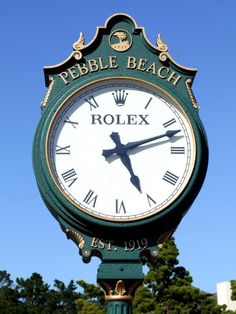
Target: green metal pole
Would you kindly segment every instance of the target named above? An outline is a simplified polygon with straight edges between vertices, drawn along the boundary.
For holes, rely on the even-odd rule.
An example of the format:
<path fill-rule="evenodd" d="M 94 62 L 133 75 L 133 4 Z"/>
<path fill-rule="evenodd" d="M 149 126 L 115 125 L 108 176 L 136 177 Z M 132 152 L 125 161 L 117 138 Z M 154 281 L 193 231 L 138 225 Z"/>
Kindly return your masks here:
<path fill-rule="evenodd" d="M 112 301 L 107 301 L 107 314 L 132 314 L 132 305 L 131 301 L 114 301 L 110 300 Z"/>
<path fill-rule="evenodd" d="M 133 261 L 112 260 L 108 262 L 102 262 L 99 266 L 97 277 L 97 281 L 100 286 L 103 290 L 105 294 L 105 298 L 107 310 L 107 314 L 132 314 L 132 300 L 135 294 L 136 289 L 142 284 L 144 276 L 142 270 L 142 264 L 138 261 L 135 260 Z"/>

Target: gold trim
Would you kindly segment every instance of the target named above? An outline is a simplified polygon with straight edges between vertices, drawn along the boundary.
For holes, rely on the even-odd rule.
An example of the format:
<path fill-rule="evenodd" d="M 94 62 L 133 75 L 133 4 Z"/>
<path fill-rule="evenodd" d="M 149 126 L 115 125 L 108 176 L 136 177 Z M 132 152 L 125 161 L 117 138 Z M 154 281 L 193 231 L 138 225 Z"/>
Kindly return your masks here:
<path fill-rule="evenodd" d="M 162 39 L 161 34 L 158 34 L 157 41 L 157 46 L 160 50 L 161 51 L 167 52 L 168 50 L 168 46 L 164 43 Z"/>
<path fill-rule="evenodd" d="M 166 240 L 172 235 L 174 231 L 173 230 L 169 230 L 167 231 L 162 234 L 161 235 L 158 239 L 157 242 L 157 246 L 160 248 L 162 248 L 163 245 Z"/>
<path fill-rule="evenodd" d="M 124 282 L 121 280 L 119 280 L 116 284 L 115 290 L 115 294 L 119 296 L 121 296 L 125 295 L 126 291 Z"/>
<path fill-rule="evenodd" d="M 159 54 L 159 59 L 161 62 L 165 62 L 169 57 L 168 52 L 167 54 L 168 48 L 168 46 L 164 43 L 160 34 L 158 34 L 157 41 L 157 46 L 159 50 L 160 52 L 161 50 L 160 56 Z"/>
<path fill-rule="evenodd" d="M 53 77 L 50 76 L 49 79 L 50 83 L 48 87 L 47 91 L 43 100 L 40 105 L 42 107 L 40 108 L 45 108 L 46 106 L 51 93 L 51 91 L 55 82 L 55 79 L 54 81 Z"/>
<path fill-rule="evenodd" d="M 159 253 L 159 251 L 157 250 L 153 250 L 152 252 L 151 250 L 151 255 L 155 257 L 157 257 Z"/>
<path fill-rule="evenodd" d="M 190 98 L 194 108 L 197 109 L 201 108 L 200 107 L 200 105 L 198 104 L 194 95 L 191 87 L 192 83 L 192 79 L 191 78 L 187 78 L 189 79 L 186 79 L 185 84 Z"/>
<path fill-rule="evenodd" d="M 90 257 L 91 253 L 91 251 L 87 250 L 83 250 L 82 252 L 82 256 L 86 258 Z"/>
<path fill-rule="evenodd" d="M 129 77 L 114 77 L 110 78 L 105 78 L 97 80 L 91 83 L 88 83 L 83 86 L 75 91 L 64 100 L 54 114 L 47 131 L 46 139 L 45 143 L 45 147 L 47 166 L 50 173 L 52 179 L 57 187 L 60 191 L 63 196 L 74 206 L 83 212 L 90 216 L 98 218 L 107 221 L 123 222 L 136 221 L 142 220 L 148 217 L 153 216 L 160 212 L 164 210 L 173 203 L 184 190 L 188 183 L 191 177 L 193 172 L 196 159 L 196 141 L 194 132 L 191 124 L 189 119 L 187 115 L 181 106 L 176 99 L 160 87 L 147 81 L 135 78 Z M 67 102 L 77 94 L 87 88 L 91 86 L 98 85 L 110 80 L 115 81 L 122 81 L 126 80 L 136 82 L 140 84 L 144 84 L 150 88 L 156 90 L 158 94 L 168 101 L 180 111 L 183 115 L 187 121 L 192 135 L 193 141 L 193 152 L 192 150 L 193 157 L 189 170 L 184 183 L 176 194 L 170 202 L 158 209 L 152 211 L 152 212 L 142 216 L 127 218 L 120 218 L 118 217 L 114 218 L 108 217 L 104 215 L 100 215 L 91 211 L 87 210 L 77 203 L 70 198 L 63 190 L 54 175 L 49 158 L 49 145 L 50 133 L 54 123 L 57 117 L 61 110 Z"/>
<path fill-rule="evenodd" d="M 80 31 L 80 36 L 78 40 L 73 44 L 73 48 L 76 52 L 77 51 L 81 50 L 84 46 L 85 37 L 83 33 L 81 32 Z"/>
<path fill-rule="evenodd" d="M 127 302 L 132 301 L 136 290 L 138 286 L 142 284 L 140 280 L 135 280 L 131 282 L 126 282 L 122 280 L 118 280 L 115 284 L 115 288 L 114 286 L 114 282 L 109 282 L 109 280 L 107 281 L 100 281 L 99 283 L 104 292 L 106 301 L 125 301 Z"/>
<path fill-rule="evenodd" d="M 79 248 L 82 249 L 85 247 L 85 242 L 83 238 L 80 234 L 80 233 L 74 231 L 69 229 L 66 229 L 66 232 L 69 238 L 73 238 L 76 242 Z"/>

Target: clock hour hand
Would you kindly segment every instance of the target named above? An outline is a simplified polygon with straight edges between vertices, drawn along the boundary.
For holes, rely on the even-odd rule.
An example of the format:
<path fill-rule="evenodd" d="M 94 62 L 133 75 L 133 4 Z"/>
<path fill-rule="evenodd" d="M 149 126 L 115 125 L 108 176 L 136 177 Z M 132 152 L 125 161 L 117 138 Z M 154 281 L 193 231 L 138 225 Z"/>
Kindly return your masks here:
<path fill-rule="evenodd" d="M 131 177 L 130 178 L 131 183 L 141 192 L 140 181 L 138 177 L 138 176 L 135 175 L 132 168 L 131 161 L 128 155 L 127 154 L 127 150 L 125 149 L 125 145 L 121 143 L 119 134 L 116 132 L 112 132 L 112 133 L 110 136 L 113 141 L 116 145 L 117 146 L 113 149 L 107 150 L 103 150 L 103 151 L 102 155 L 106 158 L 114 154 L 117 154 L 120 158 L 123 164 L 127 169 L 129 172 Z"/>
<path fill-rule="evenodd" d="M 123 148 L 126 146 L 125 145 L 121 143 L 119 133 L 115 132 L 112 132 L 110 136 L 113 141 L 116 145 L 116 147 L 112 149 L 105 150 L 104 149 L 102 154 L 106 159 L 114 154 L 118 154 L 116 155 L 120 156 L 123 154 L 126 154 L 127 150 Z"/>

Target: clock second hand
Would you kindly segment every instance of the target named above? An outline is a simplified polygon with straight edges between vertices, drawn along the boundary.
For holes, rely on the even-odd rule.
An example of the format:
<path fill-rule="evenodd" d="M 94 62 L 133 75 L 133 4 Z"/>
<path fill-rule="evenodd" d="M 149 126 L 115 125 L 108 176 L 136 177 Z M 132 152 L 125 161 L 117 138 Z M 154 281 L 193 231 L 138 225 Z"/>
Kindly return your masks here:
<path fill-rule="evenodd" d="M 116 153 L 120 158 L 123 164 L 127 169 L 129 172 L 131 177 L 130 178 L 131 183 L 137 188 L 140 193 L 141 193 L 141 189 L 140 182 L 139 178 L 134 173 L 132 168 L 131 161 L 127 153 L 127 150 L 125 149 L 125 145 L 121 143 L 119 134 L 115 132 L 114 131 L 111 135 L 112 140 L 113 140 L 116 145 Z"/>

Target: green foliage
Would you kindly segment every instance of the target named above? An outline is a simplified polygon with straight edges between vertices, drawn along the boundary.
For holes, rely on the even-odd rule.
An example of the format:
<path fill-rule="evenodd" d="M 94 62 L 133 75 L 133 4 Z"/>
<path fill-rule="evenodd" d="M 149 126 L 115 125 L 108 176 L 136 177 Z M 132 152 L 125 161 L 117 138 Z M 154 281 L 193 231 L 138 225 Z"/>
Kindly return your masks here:
<path fill-rule="evenodd" d="M 178 261 L 177 257 L 179 253 L 174 241 L 174 238 L 170 238 L 165 244 L 161 250 L 155 264 L 149 266 L 149 271 L 145 277 L 144 286 L 139 288 L 136 294 L 133 305 L 133 313 L 136 314 L 147 313 L 162 314 L 166 313 L 177 314 L 184 314 L 197 313 L 205 314 L 209 313 L 213 314 L 222 313 L 223 307 L 216 305 L 216 300 L 192 285 L 192 278 L 189 273 L 184 267 L 178 266 Z"/>
<path fill-rule="evenodd" d="M 77 283 L 79 286 L 83 288 L 83 293 L 82 295 L 84 299 L 92 301 L 97 301 L 102 305 L 103 305 L 105 301 L 104 298 L 104 294 L 102 290 L 97 286 L 93 284 L 89 284 L 82 280 L 77 281 Z"/>
<path fill-rule="evenodd" d="M 94 302 L 88 301 L 82 298 L 79 298 L 76 302 L 77 313 L 80 314 L 105 314 L 105 312 L 99 305 Z"/>
<path fill-rule="evenodd" d="M 77 281 L 78 285 L 83 288 L 83 293 L 80 298 L 77 299 L 76 302 L 77 313 L 82 314 L 105 314 L 104 305 L 105 300 L 104 299 L 104 294 L 102 290 L 97 286 L 92 284 L 89 284 L 82 280 Z"/>
<path fill-rule="evenodd" d="M 72 279 L 67 286 L 62 282 L 56 279 L 54 282 L 54 286 L 57 290 L 51 290 L 51 298 L 49 298 L 55 301 L 51 304 L 57 304 L 57 307 L 59 311 L 58 313 L 76 313 L 76 306 L 75 302 L 79 296 L 79 295 L 81 295 L 76 292 L 77 287 Z"/>
<path fill-rule="evenodd" d="M 19 309 L 18 313 L 20 314 L 20 303 L 18 299 L 18 293 L 16 289 L 14 289 L 13 281 L 10 278 L 10 274 L 5 271 L 0 271 L 0 313 L 5 314 L 13 313 L 17 313 L 18 308 Z"/>
<path fill-rule="evenodd" d="M 25 305 L 25 308 L 31 308 L 30 312 L 33 313 L 39 313 L 43 311 L 45 306 L 47 295 L 49 288 L 48 284 L 44 284 L 42 277 L 42 276 L 36 273 L 33 273 L 30 278 L 29 278 L 25 280 L 22 278 L 18 278 L 16 279 L 17 287 L 16 287 L 18 291 L 20 301 Z"/>
<path fill-rule="evenodd" d="M 77 314 L 75 301 L 80 295 L 75 291 L 77 287 L 72 280 L 67 286 L 62 282 L 58 280 L 53 281 L 55 289 L 50 289 L 49 285 L 44 283 L 41 274 L 33 273 L 30 278 L 26 279 L 20 278 L 16 278 L 16 282 L 15 286 L 10 278 L 10 274 L 5 271 L 0 271 L 0 314 L 47 314 L 51 313 L 58 314 L 66 313 Z"/>
<path fill-rule="evenodd" d="M 231 284 L 232 294 L 231 298 L 232 300 L 236 300 L 236 280 L 231 280 Z"/>
<path fill-rule="evenodd" d="M 61 281 L 55 278 L 53 288 L 50 288 L 49 284 L 44 283 L 42 276 L 37 273 L 33 273 L 28 279 L 18 278 L 16 280 L 16 284 L 10 279 L 10 274 L 5 271 L 0 271 L 0 313 L 3 314 L 75 314 L 79 313 L 82 314 L 103 314 L 105 313 L 103 309 L 104 299 L 103 293 L 100 288 L 94 285 L 88 284 L 82 280 L 78 281 L 78 285 L 83 288 L 84 292 L 83 294 L 77 292 L 77 286 L 72 279 L 67 286 Z"/>

